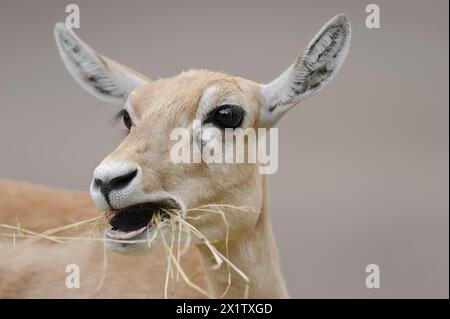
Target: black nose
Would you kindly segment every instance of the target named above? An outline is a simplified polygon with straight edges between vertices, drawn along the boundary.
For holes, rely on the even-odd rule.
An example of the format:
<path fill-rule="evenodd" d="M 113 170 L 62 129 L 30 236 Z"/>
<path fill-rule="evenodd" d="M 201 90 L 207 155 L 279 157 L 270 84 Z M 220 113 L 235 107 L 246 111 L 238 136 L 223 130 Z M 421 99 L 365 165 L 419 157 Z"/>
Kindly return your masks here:
<path fill-rule="evenodd" d="M 94 178 L 94 183 L 95 187 L 98 187 L 103 195 L 108 202 L 109 200 L 109 193 L 114 190 L 118 190 L 124 188 L 136 177 L 138 170 L 136 169 L 124 175 L 123 175 L 115 177 L 109 180 L 102 180 L 98 178 Z"/>

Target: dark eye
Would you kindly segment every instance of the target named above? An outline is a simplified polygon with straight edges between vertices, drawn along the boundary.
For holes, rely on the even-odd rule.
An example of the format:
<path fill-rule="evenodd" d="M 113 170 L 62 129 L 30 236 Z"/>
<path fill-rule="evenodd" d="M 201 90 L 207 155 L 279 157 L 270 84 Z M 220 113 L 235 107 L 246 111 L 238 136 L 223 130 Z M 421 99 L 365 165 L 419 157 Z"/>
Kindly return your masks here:
<path fill-rule="evenodd" d="M 130 130 L 133 124 L 130 116 L 128 112 L 124 109 L 122 109 L 114 116 L 113 120 L 114 122 L 119 121 L 123 121 L 124 124 L 128 130 Z"/>
<path fill-rule="evenodd" d="M 233 129 L 239 127 L 242 123 L 243 120 L 246 113 L 241 107 L 233 105 L 222 105 L 217 108 L 208 114 L 207 119 L 206 117 L 205 123 L 211 123 L 216 126 L 220 128 L 231 128 Z"/>
<path fill-rule="evenodd" d="M 124 124 L 127 128 L 129 130 L 131 129 L 132 123 L 130 116 L 128 112 L 124 110 L 123 115 L 123 120 Z"/>

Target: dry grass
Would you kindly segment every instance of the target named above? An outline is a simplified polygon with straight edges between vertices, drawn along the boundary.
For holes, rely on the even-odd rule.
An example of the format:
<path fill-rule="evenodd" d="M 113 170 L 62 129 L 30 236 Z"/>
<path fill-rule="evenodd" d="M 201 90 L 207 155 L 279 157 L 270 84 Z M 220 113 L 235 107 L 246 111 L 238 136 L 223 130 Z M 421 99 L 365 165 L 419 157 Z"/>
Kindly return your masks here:
<path fill-rule="evenodd" d="M 206 205 L 187 210 L 189 212 L 194 211 L 221 215 L 226 232 L 225 245 L 225 256 L 197 229 L 187 220 L 199 218 L 189 216 L 182 218 L 179 210 L 162 210 L 154 214 L 150 223 L 155 231 L 151 236 L 149 231 L 146 239 L 122 240 L 106 238 L 101 235 L 108 226 L 111 213 L 105 213 L 97 217 L 50 229 L 41 233 L 22 228 L 18 220 L 16 225 L 0 224 L 0 228 L 7 231 L 0 233 L 0 238 L 11 240 L 13 249 L 5 255 L 0 256 L 0 258 L 5 258 L 21 249 L 34 243 L 39 240 L 47 240 L 59 244 L 64 244 L 75 241 L 99 241 L 104 243 L 104 255 L 101 279 L 93 294 L 101 289 L 105 281 L 108 264 L 108 257 L 106 243 L 146 243 L 150 248 L 159 237 L 166 252 L 167 262 L 164 297 L 169 298 L 171 283 L 181 278 L 188 286 L 209 298 L 214 298 L 211 294 L 192 282 L 181 266 L 181 258 L 187 250 L 193 237 L 206 246 L 210 251 L 215 264 L 212 269 L 217 269 L 226 264 L 228 276 L 227 286 L 220 297 L 226 296 L 232 284 L 232 271 L 236 272 L 245 282 L 245 288 L 243 292 L 243 297 L 248 298 L 250 281 L 246 274 L 230 261 L 228 245 L 229 239 L 229 225 L 223 209 L 231 212 L 236 211 L 247 212 L 254 209 L 247 207 L 238 207 L 230 205 L 221 205 Z M 74 231 L 78 234 L 72 236 L 60 233 Z M 170 233 L 170 238 L 166 238 L 167 231 L 163 232 L 163 228 Z"/>

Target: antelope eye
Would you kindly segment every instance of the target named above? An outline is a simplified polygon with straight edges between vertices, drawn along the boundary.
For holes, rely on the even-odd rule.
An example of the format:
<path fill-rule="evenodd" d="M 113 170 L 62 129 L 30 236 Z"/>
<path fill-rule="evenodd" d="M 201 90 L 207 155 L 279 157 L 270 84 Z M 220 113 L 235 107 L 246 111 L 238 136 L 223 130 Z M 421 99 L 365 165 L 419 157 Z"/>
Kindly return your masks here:
<path fill-rule="evenodd" d="M 132 125 L 133 127 L 133 122 L 127 110 L 123 109 L 122 108 L 119 112 L 114 115 L 113 120 L 112 118 L 113 123 L 116 123 L 123 122 L 128 131 L 128 133 L 130 132 Z"/>
<path fill-rule="evenodd" d="M 133 124 L 131 118 L 128 112 L 124 109 L 122 109 L 114 116 L 113 120 L 114 122 L 123 121 L 124 124 L 128 130 L 129 132 Z"/>
<path fill-rule="evenodd" d="M 211 123 L 216 126 L 220 128 L 230 128 L 235 129 L 241 125 L 246 113 L 245 110 L 238 106 L 234 105 L 222 105 L 217 108 L 208 114 L 207 119 L 206 117 L 205 123 Z"/>
<path fill-rule="evenodd" d="M 122 115 L 124 124 L 127 128 L 129 130 L 130 130 L 132 125 L 132 121 L 128 112 L 124 110 Z"/>

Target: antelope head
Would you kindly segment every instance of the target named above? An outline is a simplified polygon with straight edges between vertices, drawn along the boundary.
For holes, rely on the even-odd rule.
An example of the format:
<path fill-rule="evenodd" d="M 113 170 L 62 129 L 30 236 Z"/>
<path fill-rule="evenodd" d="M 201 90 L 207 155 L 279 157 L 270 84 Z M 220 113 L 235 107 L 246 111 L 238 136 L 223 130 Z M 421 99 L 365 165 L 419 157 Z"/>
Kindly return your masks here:
<path fill-rule="evenodd" d="M 325 24 L 290 66 L 277 78 L 267 85 L 238 77 L 204 70 L 193 70 L 182 73 L 174 77 L 152 80 L 99 54 L 86 44 L 62 23 L 55 26 L 55 35 L 59 52 L 66 67 L 79 84 L 96 97 L 120 108 L 119 116 L 129 132 L 120 145 L 95 168 L 90 190 L 93 201 L 97 207 L 114 214 L 110 222 L 112 227 L 106 233 L 107 237 L 119 239 L 123 242 L 110 244 L 114 250 L 126 251 L 145 248 L 146 244 L 137 244 L 135 240 L 151 235 L 155 229 L 152 217 L 156 211 L 173 209 L 179 212 L 180 219 L 192 218 L 190 222 L 209 240 L 214 241 L 237 238 L 256 227 L 263 204 L 265 179 L 259 170 L 260 163 L 175 163 L 171 157 L 176 141 L 171 138 L 173 131 L 182 127 L 193 134 L 185 141 L 201 148 L 208 142 L 222 142 L 223 136 L 216 133 L 227 129 L 236 130 L 244 134 L 247 129 L 272 128 L 284 114 L 302 101 L 320 91 L 337 73 L 347 54 L 350 42 L 350 24 L 346 16 L 338 15 Z M 207 209 L 194 209 L 202 206 L 216 204 L 253 208 L 249 210 L 224 210 L 228 227 L 226 232 L 223 216 Z M 195 121 L 203 128 L 216 128 L 214 135 L 195 134 Z M 250 147 L 253 142 L 247 139 L 245 146 Z"/>

